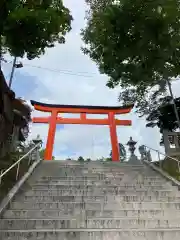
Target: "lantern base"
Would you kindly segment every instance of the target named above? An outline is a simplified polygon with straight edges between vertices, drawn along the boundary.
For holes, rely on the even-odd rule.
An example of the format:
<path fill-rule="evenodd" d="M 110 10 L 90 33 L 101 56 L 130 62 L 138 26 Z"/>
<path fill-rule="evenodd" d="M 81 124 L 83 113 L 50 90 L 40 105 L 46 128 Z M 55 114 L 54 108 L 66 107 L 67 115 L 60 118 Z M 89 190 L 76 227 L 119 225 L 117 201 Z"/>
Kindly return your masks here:
<path fill-rule="evenodd" d="M 134 154 L 130 156 L 129 161 L 130 164 L 143 164 L 141 162 L 135 154 Z"/>

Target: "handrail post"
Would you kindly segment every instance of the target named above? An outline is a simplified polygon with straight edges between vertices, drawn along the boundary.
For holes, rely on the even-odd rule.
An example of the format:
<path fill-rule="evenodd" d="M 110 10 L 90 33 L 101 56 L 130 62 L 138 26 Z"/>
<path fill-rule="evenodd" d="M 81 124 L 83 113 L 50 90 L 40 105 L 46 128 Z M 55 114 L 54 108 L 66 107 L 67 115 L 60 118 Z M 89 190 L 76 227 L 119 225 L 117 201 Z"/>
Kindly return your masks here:
<path fill-rule="evenodd" d="M 32 153 L 30 153 L 29 156 L 28 165 L 30 165 L 32 157 Z"/>
<path fill-rule="evenodd" d="M 178 171 L 180 175 L 180 162 L 178 160 Z"/>
<path fill-rule="evenodd" d="M 160 159 L 160 154 L 158 150 L 157 149 L 159 163 L 160 168 L 162 169 L 162 163 Z"/>
<path fill-rule="evenodd" d="M 2 176 L 3 170 L 1 170 L 0 173 L 0 184 L 1 186 L 2 179 L 1 174 Z"/>
<path fill-rule="evenodd" d="M 39 149 L 40 148 L 36 148 L 36 159 L 39 160 L 39 156 L 38 152 L 40 151 L 38 151 Z"/>
<path fill-rule="evenodd" d="M 17 166 L 16 177 L 16 181 L 17 181 L 19 174 L 20 162 L 19 162 Z"/>

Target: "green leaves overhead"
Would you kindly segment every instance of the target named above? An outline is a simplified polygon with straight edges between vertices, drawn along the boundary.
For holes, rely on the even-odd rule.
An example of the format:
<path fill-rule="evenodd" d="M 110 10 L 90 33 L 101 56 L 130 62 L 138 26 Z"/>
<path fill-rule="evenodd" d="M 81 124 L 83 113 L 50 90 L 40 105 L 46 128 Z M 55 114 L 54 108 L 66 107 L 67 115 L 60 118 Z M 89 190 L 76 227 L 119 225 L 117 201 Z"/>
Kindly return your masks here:
<path fill-rule="evenodd" d="M 3 0 L 0 4 L 0 9 L 2 9 L 2 13 L 0 17 L 0 28 L 1 44 L 1 48 L 4 48 L 12 54 L 12 55 L 22 57 L 27 53 L 27 57 L 30 59 L 37 57 L 45 52 L 45 48 L 49 47 L 53 47 L 56 42 L 61 43 L 65 43 L 65 37 L 66 33 L 70 31 L 72 18 L 68 9 L 63 6 L 62 0 Z"/>
<path fill-rule="evenodd" d="M 148 115 L 146 119 L 147 122 L 149 122 L 145 125 L 148 127 L 153 127 L 157 126 L 162 134 L 163 130 L 174 131 L 178 128 L 178 125 L 177 120 L 175 115 L 173 106 L 172 99 L 170 96 L 166 96 L 168 97 L 161 98 L 159 101 L 159 105 L 156 106 L 156 108 L 152 109 L 150 113 Z M 180 98 L 176 98 L 175 101 L 177 109 L 179 115 L 180 117 Z M 162 141 L 161 143 L 163 143 L 163 138 Z"/>
<path fill-rule="evenodd" d="M 138 96 L 142 98 L 155 86 L 159 84 L 156 96 L 166 90 L 166 79 L 179 76 L 180 70 L 180 1 L 178 0 L 129 0 L 120 0 L 118 4 L 110 3 L 97 11 L 91 11 L 91 15 L 88 19 L 86 28 L 82 32 L 82 36 L 86 46 L 83 50 L 85 54 L 89 55 L 92 60 L 96 62 L 99 67 L 101 73 L 109 75 L 108 87 L 113 88 L 120 84 L 123 90 L 132 88 L 136 93 L 136 101 Z"/>

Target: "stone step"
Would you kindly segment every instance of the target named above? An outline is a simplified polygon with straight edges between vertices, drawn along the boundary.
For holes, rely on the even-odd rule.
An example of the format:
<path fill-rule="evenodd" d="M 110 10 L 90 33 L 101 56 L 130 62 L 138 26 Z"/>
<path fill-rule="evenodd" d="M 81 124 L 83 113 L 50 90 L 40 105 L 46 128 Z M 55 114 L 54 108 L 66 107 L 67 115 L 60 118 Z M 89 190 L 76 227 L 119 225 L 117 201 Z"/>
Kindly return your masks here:
<path fill-rule="evenodd" d="M 26 221 L 34 221 L 36 220 L 43 221 L 45 220 L 54 221 L 58 220 L 57 221 L 61 220 L 62 221 L 66 220 L 71 221 L 71 220 L 76 221 L 96 220 L 102 221 L 102 220 L 106 221 L 119 220 L 125 220 L 134 221 L 138 220 L 140 221 L 153 220 L 158 221 L 156 220 L 163 221 L 178 221 L 180 220 L 180 216 L 174 216 L 171 218 L 170 218 L 167 216 L 163 216 L 163 218 L 159 218 L 155 216 L 152 219 L 152 216 L 148 217 L 149 216 L 143 217 L 138 217 L 140 218 L 134 217 L 123 217 L 125 216 L 119 217 L 90 217 L 85 215 L 84 212 L 81 212 L 81 214 L 74 216 L 65 216 L 53 217 L 43 218 L 1 218 L 2 221 L 6 221 L 4 220 L 10 221 L 14 221 L 17 219 L 17 221 L 21 221 L 19 220 Z"/>
<path fill-rule="evenodd" d="M 25 209 L 21 210 L 8 210 L 4 212 L 3 218 L 47 218 L 70 217 L 80 216 L 81 214 L 86 216 L 87 218 L 90 217 L 121 217 L 143 217 L 154 218 L 152 217 L 161 218 L 167 218 L 171 219 L 176 217 L 176 218 L 180 216 L 180 212 L 179 210 L 171 209 L 143 209 L 139 210 L 131 209 L 126 209 L 118 210 L 120 209 L 112 210 L 107 210 L 109 209 L 103 210 L 104 209 L 100 210 L 93 209 L 93 207 L 90 208 L 85 210 L 86 209 L 76 208 L 59 210 L 61 209 L 41 210 L 40 208 L 38 211 L 34 209 L 28 209 L 30 210 Z"/>
<path fill-rule="evenodd" d="M 117 179 L 107 177 L 97 178 L 79 178 L 73 177 L 75 178 L 58 178 L 54 180 L 49 179 L 43 180 L 40 179 L 32 183 L 35 184 L 59 184 L 66 184 L 67 182 L 70 183 L 75 182 L 73 183 L 80 184 L 85 182 L 95 183 L 99 181 L 104 182 L 113 182 L 118 184 L 119 182 L 120 184 L 123 179 L 123 184 L 137 184 L 144 185 L 155 184 L 162 185 L 167 183 L 164 179 L 158 180 L 139 180 L 135 178 L 136 179 L 129 179 L 129 181 L 126 180 L 126 183 L 122 177 L 116 178 Z"/>
<path fill-rule="evenodd" d="M 84 177 L 93 177 L 112 176 L 116 176 L 118 177 L 126 175 L 128 173 L 132 175 L 130 176 L 141 174 L 141 176 L 146 177 L 144 176 L 149 177 L 158 178 L 157 174 L 154 174 L 154 172 L 145 171 L 141 169 L 139 170 L 132 169 L 131 171 L 128 169 L 118 169 L 114 170 L 108 169 L 105 170 L 101 169 L 79 169 L 63 168 L 57 169 L 59 168 L 53 169 L 49 169 L 49 168 L 43 171 L 47 173 L 45 174 L 44 175 L 42 170 L 42 174 L 43 179 L 45 177 L 47 178 L 52 177 L 56 178 L 57 177 L 67 177 L 71 176 Z"/>
<path fill-rule="evenodd" d="M 109 185 L 110 184 L 116 186 L 118 185 L 123 186 L 155 186 L 168 187 L 172 187 L 172 183 L 161 181 L 146 181 L 142 182 L 135 180 L 124 181 L 123 179 L 117 179 L 119 180 L 111 179 L 107 179 L 105 180 L 67 180 L 61 180 L 43 181 L 39 181 L 28 183 L 26 184 L 31 185 L 48 185 L 46 186 L 53 185 L 84 185 L 89 184 L 87 185 L 102 184 L 100 185 L 105 184 Z"/>
<path fill-rule="evenodd" d="M 93 160 L 89 162 L 80 162 L 76 160 L 56 160 L 54 161 L 43 161 L 42 166 L 44 163 L 44 165 L 48 164 L 46 165 L 54 165 L 58 164 L 62 165 L 65 164 L 70 166 L 72 165 L 76 165 L 80 166 L 85 165 L 92 166 L 90 165 L 101 166 L 114 166 L 112 165 L 118 166 L 116 165 L 122 166 L 126 165 L 131 166 L 137 166 L 137 164 L 133 164 L 128 161 L 120 162 L 121 161 L 116 162 L 118 161 L 112 162 L 113 161 L 109 162 L 102 162 L 97 160 Z M 140 167 L 142 165 L 141 163 Z"/>
<path fill-rule="evenodd" d="M 118 209 L 137 209 L 135 210 L 144 209 L 175 209 L 180 210 L 180 202 L 125 202 L 109 201 L 97 200 L 95 201 L 76 201 L 66 202 L 68 201 L 62 202 L 15 202 L 11 202 L 10 207 L 12 209 L 50 209 L 73 208 L 79 208 L 88 209 L 90 205 L 98 209 L 103 209 L 110 208 L 115 210 Z"/>
<path fill-rule="evenodd" d="M 164 220 L 152 219 L 129 219 L 123 218 L 125 219 L 88 219 L 84 221 L 83 219 L 72 219 L 66 220 L 68 219 L 61 220 L 33 219 L 2 219 L 0 223 L 0 230 L 17 230 L 34 229 L 32 230 L 39 229 L 51 229 L 55 230 L 60 229 L 69 229 L 73 228 L 82 229 L 86 228 L 86 229 L 90 228 L 90 229 L 94 228 L 95 229 L 105 229 L 109 228 L 110 229 L 112 228 L 123 229 L 128 227 L 128 229 L 151 228 L 180 228 L 180 218 L 173 219 L 169 220 L 168 219 Z"/>
<path fill-rule="evenodd" d="M 58 190 L 27 190 L 24 194 L 24 196 L 67 196 L 65 195 L 71 196 L 69 195 L 75 196 L 79 196 L 85 195 L 83 196 L 98 195 L 104 195 L 108 194 L 117 195 L 130 195 L 147 196 L 145 195 L 159 196 L 163 197 L 164 196 L 180 196 L 180 193 L 172 190 L 173 189 L 167 190 L 160 190 L 154 191 L 150 189 L 148 190 L 138 189 L 130 190 L 132 189 L 127 189 L 121 190 L 123 189 L 117 189 L 117 190 L 112 188 L 110 189 L 101 189 L 96 188 L 92 189 L 80 189 L 74 190 L 76 189 L 68 190 L 70 189 Z"/>
<path fill-rule="evenodd" d="M 169 229 L 157 229 L 123 229 L 119 230 L 115 229 L 78 229 L 60 229 L 55 231 L 47 229 L 41 230 L 25 230 L 21 231 L 17 230 L 7 231 L 0 231 L 1 237 L 2 235 L 2 240 L 26 240 L 24 239 L 33 240 L 37 239 L 40 240 L 61 240 L 59 239 L 66 240 L 85 240 L 83 239 L 90 240 L 168 240 L 172 239 L 175 240 L 180 240 L 180 229 L 175 228 Z"/>
<path fill-rule="evenodd" d="M 92 166 L 96 166 L 98 167 L 103 166 L 137 166 L 137 164 L 133 164 L 128 161 L 121 162 L 117 161 L 119 162 L 111 162 L 113 161 L 109 162 L 102 162 L 97 160 L 93 160 L 89 162 L 80 162 L 76 160 L 56 160 L 54 161 L 44 161 L 43 160 L 42 165 L 55 165 L 55 166 L 59 164 L 59 165 L 63 165 L 74 166 L 74 165 L 81 166 L 85 165 Z M 140 166 L 145 166 L 142 164 L 140 164 Z"/>
<path fill-rule="evenodd" d="M 132 176 L 140 175 L 143 177 L 149 178 L 148 177 L 156 179 L 161 178 L 161 175 L 156 175 L 158 174 L 152 171 L 146 171 L 142 169 L 137 170 L 133 169 L 132 170 L 128 169 L 118 169 L 114 170 L 108 169 L 104 170 L 98 169 L 79 169 L 63 168 L 57 169 L 59 168 L 53 169 L 47 169 L 43 171 L 47 173 L 45 174 L 44 175 L 42 170 L 41 175 L 42 178 L 57 177 L 67 177 L 71 176 L 84 177 L 89 177 L 116 176 L 124 176 L 128 173 Z"/>
<path fill-rule="evenodd" d="M 31 189 L 34 190 L 43 190 L 47 191 L 52 190 L 66 190 L 68 185 L 68 189 L 70 190 L 85 189 L 90 189 L 88 190 L 95 189 L 110 189 L 126 191 L 127 190 L 135 190 L 133 189 L 142 190 L 149 190 L 147 189 L 156 190 L 160 190 L 169 188 L 170 189 L 176 189 L 176 187 L 169 186 L 151 185 L 121 185 L 117 184 L 117 185 L 114 184 L 110 185 L 98 183 L 93 183 L 95 184 L 68 184 L 59 184 L 37 185 L 31 185 Z M 25 187 L 21 189 L 26 189 Z"/>
<path fill-rule="evenodd" d="M 142 183 L 134 182 L 129 182 L 125 183 L 125 182 L 109 180 L 101 181 L 93 181 L 89 180 L 85 181 L 76 181 L 72 180 L 70 181 L 66 181 L 50 182 L 34 183 L 30 185 L 33 187 L 48 186 L 80 186 L 95 186 L 93 185 L 99 186 L 110 187 L 108 186 L 121 187 L 135 187 L 139 188 L 146 187 L 157 187 L 155 186 L 162 187 L 172 187 L 172 184 L 164 182 L 161 183 L 157 182 Z"/>
<path fill-rule="evenodd" d="M 114 174 L 97 174 L 97 173 L 92 175 L 92 174 L 90 175 L 89 173 L 89 175 L 82 173 L 82 175 L 78 176 L 80 175 L 74 175 L 75 180 L 79 180 L 80 178 L 80 180 L 84 179 L 91 180 L 99 180 L 108 179 L 109 177 L 113 177 L 119 179 L 123 178 L 124 177 L 124 173 Z M 42 177 L 39 179 L 40 181 L 55 180 L 61 180 L 64 181 L 62 180 L 74 179 L 70 177 L 72 176 L 70 175 L 66 175 L 64 176 L 60 174 L 58 175 L 46 176 Z"/>
<path fill-rule="evenodd" d="M 146 179 L 148 178 L 157 179 L 157 180 L 163 177 L 161 175 L 157 175 L 157 173 L 153 172 L 146 171 L 140 170 L 136 170 L 128 171 L 130 170 L 112 171 L 109 170 L 107 171 L 102 170 L 102 171 L 95 169 L 97 170 L 88 170 L 71 169 L 67 168 L 69 169 L 53 169 L 55 170 L 48 169 L 41 172 L 41 178 L 46 179 L 55 177 L 53 178 L 64 177 L 69 177 L 73 176 L 76 177 L 95 178 L 102 177 L 115 176 L 119 177 L 127 175 L 129 172 L 129 176 L 131 177 L 140 175 L 140 176 L 145 178 Z"/>
<path fill-rule="evenodd" d="M 153 172 L 152 170 L 143 165 L 132 166 L 128 165 L 129 166 L 125 165 L 120 167 L 118 166 L 107 166 L 99 165 L 101 166 L 93 165 L 95 166 L 91 165 L 92 166 L 86 165 L 77 166 L 69 165 L 59 165 L 55 166 L 51 165 L 49 166 L 41 166 L 41 169 L 44 170 L 50 170 L 55 171 L 60 170 L 58 171 L 64 170 L 68 172 L 77 170 L 75 171 L 79 172 L 86 171 L 92 171 L 107 172 L 111 171 L 115 172 L 130 171 L 130 172 L 135 171 L 144 171 Z"/>
<path fill-rule="evenodd" d="M 147 185 L 151 184 L 153 185 L 157 184 L 161 185 L 169 183 L 170 185 L 171 183 L 172 182 L 168 182 L 163 179 L 155 180 L 157 179 L 150 179 L 150 180 L 142 178 L 136 178 L 119 177 L 115 177 L 111 176 L 113 177 L 101 177 L 94 179 L 90 178 L 84 179 L 85 178 L 80 179 L 80 178 L 71 179 L 65 178 L 67 179 L 54 178 L 56 179 L 39 179 L 35 181 L 32 181 L 31 185 L 32 184 L 47 184 L 52 183 L 50 184 L 62 183 L 66 184 L 67 182 L 70 183 L 75 182 L 73 183 L 79 184 L 88 182 L 91 183 L 104 182 L 106 183 L 111 182 L 118 184 L 120 183 L 127 184 L 139 184 L 143 185 L 143 184 Z"/>
<path fill-rule="evenodd" d="M 85 174 L 78 176 L 74 175 L 75 180 L 84 179 L 90 179 L 90 181 L 93 177 L 93 180 L 100 179 L 98 180 L 109 179 L 111 177 L 119 179 L 120 178 L 124 177 L 124 174 L 117 175 L 108 174 L 110 175 L 101 174 L 101 175 L 96 174 L 92 176 L 85 176 Z M 160 181 L 167 182 L 160 176 L 154 176 L 140 175 L 139 177 L 138 173 L 134 178 L 133 176 L 133 180 L 142 181 L 140 182 L 149 181 L 149 182 L 156 181 Z M 67 180 L 72 177 L 71 175 L 63 176 L 59 175 L 57 176 L 51 175 L 53 176 L 45 176 L 38 179 L 40 181 L 58 180 L 59 181 L 65 179 L 63 180 Z M 131 181 L 131 176 L 129 176 L 129 177 Z"/>
<path fill-rule="evenodd" d="M 136 167 L 129 169 L 131 168 L 103 168 L 105 169 L 99 168 L 85 168 L 63 167 L 59 167 L 54 168 L 50 168 L 43 169 L 41 170 L 47 171 L 48 169 L 49 176 L 54 176 L 50 173 L 54 172 L 53 173 L 58 176 L 59 172 L 63 176 L 76 174 L 74 175 L 81 176 L 83 175 L 81 174 L 90 175 L 94 176 L 92 175 L 98 174 L 96 175 L 103 174 L 123 174 L 128 172 L 132 174 L 137 173 L 143 174 L 145 173 L 150 175 L 155 176 L 154 172 L 149 170 L 150 169 L 134 168 Z M 156 175 L 157 177 L 157 174 Z"/>
<path fill-rule="evenodd" d="M 99 181 L 114 180 L 118 181 L 122 179 L 125 181 L 125 180 L 128 182 L 140 182 L 144 183 L 149 182 L 147 183 L 156 182 L 166 183 L 167 182 L 164 178 L 160 177 L 160 178 L 156 176 L 155 177 L 149 176 L 148 178 L 146 173 L 146 175 L 141 175 L 137 173 L 132 175 L 127 176 L 126 174 L 97 174 L 94 176 L 88 176 L 84 174 L 82 176 L 78 176 L 74 175 L 73 177 L 69 175 L 65 176 L 59 174 L 59 176 L 47 176 L 36 179 L 36 181 L 57 181 L 61 182 L 66 181 L 64 182 L 71 181 L 81 181 L 79 182 L 86 181 L 92 181 L 94 182 Z"/>
<path fill-rule="evenodd" d="M 45 175 L 41 174 L 41 178 L 37 179 L 40 180 L 62 180 L 73 179 L 72 176 L 73 174 L 74 178 L 74 179 L 81 180 L 83 179 L 98 180 L 110 178 L 118 179 L 126 177 L 128 173 L 130 175 L 128 177 L 131 179 L 141 178 L 143 180 L 152 180 L 156 181 L 164 179 L 161 176 L 153 175 L 146 173 L 129 173 L 130 172 L 124 173 L 126 172 L 116 173 L 111 172 L 107 173 L 98 173 L 98 172 L 91 174 L 93 173 L 86 173 L 82 172 L 81 175 L 79 172 L 78 174 L 74 172 L 72 173 L 64 173 L 53 174 L 53 170 L 52 173 L 52 175 L 47 176 L 47 174 Z"/>
<path fill-rule="evenodd" d="M 66 165 L 62 166 L 46 166 L 41 169 L 45 170 L 46 169 L 56 171 L 57 173 L 57 170 L 60 171 L 64 170 L 68 172 L 72 171 L 83 172 L 81 171 L 96 172 L 115 172 L 132 171 L 145 171 L 152 172 L 148 169 L 143 167 L 136 166 L 128 167 L 108 167 L 88 166 L 75 166 Z"/>
<path fill-rule="evenodd" d="M 163 196 L 163 197 L 148 195 L 144 196 L 132 195 L 117 195 L 119 196 L 113 195 L 110 196 L 106 195 L 97 195 L 99 194 L 92 196 L 86 196 L 82 195 L 76 196 L 72 195 L 60 196 L 18 196 L 14 199 L 24 202 L 26 201 L 33 202 L 31 201 L 40 202 L 57 202 L 68 201 L 66 202 L 73 201 L 116 201 L 133 202 L 131 201 L 138 202 L 142 201 L 145 202 L 157 201 L 166 202 L 171 202 L 175 201 L 180 202 L 180 197 L 176 197 L 170 196 L 171 197 Z"/>
<path fill-rule="evenodd" d="M 74 177 L 69 176 L 67 177 L 60 177 L 54 180 L 51 180 L 56 182 L 57 181 L 61 183 L 62 182 L 71 182 L 71 181 L 79 183 L 86 181 L 96 182 L 101 180 L 101 181 L 105 180 L 103 181 L 109 180 L 109 178 L 105 176 L 87 177 L 80 177 L 72 176 Z M 36 181 L 37 183 L 40 182 L 45 182 L 45 183 L 49 182 L 49 178 L 47 179 L 40 179 Z M 119 179 L 120 178 L 116 179 L 119 180 Z"/>
<path fill-rule="evenodd" d="M 159 186 L 163 187 L 172 186 L 172 184 L 168 182 L 162 181 L 146 181 L 142 182 L 135 180 L 130 180 L 125 182 L 123 179 L 117 179 L 119 180 L 112 179 L 108 178 L 110 179 L 100 180 L 72 180 L 61 180 L 43 181 L 38 181 L 30 183 L 27 184 L 32 185 L 70 185 L 80 185 L 87 184 L 91 185 L 96 184 L 108 184 L 126 186 L 150 186 Z"/>
<path fill-rule="evenodd" d="M 47 165 L 40 165 L 44 168 L 48 168 L 52 167 L 57 168 L 59 167 L 60 169 L 63 168 L 71 168 L 76 169 L 74 168 L 81 169 L 89 169 L 106 170 L 115 170 L 115 171 L 123 169 L 141 169 L 149 170 L 145 165 L 141 164 L 137 165 L 125 164 L 118 165 L 120 164 L 98 164 L 100 165 L 94 164 L 82 164 L 84 163 L 77 165 L 72 165 L 68 163 L 69 164 L 55 164 L 57 165 L 50 164 L 49 166 Z"/>
<path fill-rule="evenodd" d="M 55 170 L 55 173 L 63 171 L 64 172 L 71 173 L 69 172 L 83 173 L 81 172 L 90 173 L 107 173 L 112 172 L 116 173 L 127 172 L 127 171 L 132 172 L 137 172 L 141 171 L 145 172 L 154 173 L 151 170 L 143 167 L 142 168 L 136 167 L 120 167 L 122 168 L 116 167 L 99 167 L 93 166 L 95 167 L 84 166 L 80 167 L 76 166 L 60 166 L 48 167 L 48 166 L 41 169 L 43 170 L 49 170 L 54 172 Z"/>
<path fill-rule="evenodd" d="M 108 178 L 104 179 L 94 179 L 96 180 L 88 179 L 70 179 L 58 180 L 60 179 L 54 180 L 39 180 L 35 182 L 30 183 L 33 184 L 40 184 L 44 185 L 49 184 L 79 184 L 85 183 L 94 184 L 100 182 L 107 184 L 112 182 L 116 184 L 117 184 L 121 183 L 122 179 L 123 178 L 120 178 L 116 180 Z M 154 182 L 154 184 L 156 184 L 163 185 L 164 182 Z M 145 185 L 148 184 L 153 184 L 152 182 L 148 182 L 150 183 L 145 183 Z M 133 181 L 133 184 L 135 184 L 136 182 Z M 127 184 L 125 183 L 124 182 L 123 180 L 123 183 L 124 184 Z M 138 184 L 138 181 L 137 183 Z"/>

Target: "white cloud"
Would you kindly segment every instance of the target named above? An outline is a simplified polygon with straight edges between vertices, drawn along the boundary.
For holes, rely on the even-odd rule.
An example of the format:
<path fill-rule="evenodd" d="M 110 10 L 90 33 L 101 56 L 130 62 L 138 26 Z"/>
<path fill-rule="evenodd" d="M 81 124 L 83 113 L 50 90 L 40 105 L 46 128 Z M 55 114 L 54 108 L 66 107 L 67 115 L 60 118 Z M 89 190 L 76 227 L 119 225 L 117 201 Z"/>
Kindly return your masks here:
<path fill-rule="evenodd" d="M 48 49 L 45 55 L 38 59 L 31 61 L 24 60 L 25 66 L 19 71 L 23 71 L 24 75 L 28 72 L 29 73 L 37 78 L 37 87 L 31 94 L 31 99 L 49 103 L 64 104 L 99 105 L 118 105 L 117 97 L 119 89 L 111 90 L 106 87 L 107 77 L 99 74 L 96 66 L 88 57 L 83 55 L 80 49 L 82 42 L 79 33 L 84 24 L 85 8 L 84 0 L 73 1 L 71 0 L 65 0 L 66 5 L 71 8 L 74 19 L 72 32 L 68 35 L 66 44 L 57 46 L 53 49 Z M 108 156 L 111 148 L 110 141 L 109 130 L 107 126 L 102 127 L 98 126 L 93 126 L 65 125 L 63 129 L 59 129 L 56 133 L 54 152 L 55 157 L 60 159 L 68 157 L 75 157 L 82 156 L 86 157 L 90 156 L 94 158 L 104 156 Z M 132 127 L 118 127 L 117 133 L 119 141 L 126 144 L 130 136 L 140 144 L 146 144 L 154 148 L 159 148 L 160 135 L 158 129 L 146 128 L 144 119 L 140 118 L 134 113 L 117 117 L 123 119 L 132 119 Z M 45 143 L 46 140 L 49 126 L 45 125 L 34 124 L 31 131 L 30 139 L 40 134 Z M 26 66 L 26 64 L 35 65 L 52 69 L 69 70 L 70 75 Z M 40 112 L 33 112 L 34 116 L 42 116 L 47 115 Z M 90 77 L 86 77 L 70 74 L 84 72 L 80 75 L 87 75 Z"/>

